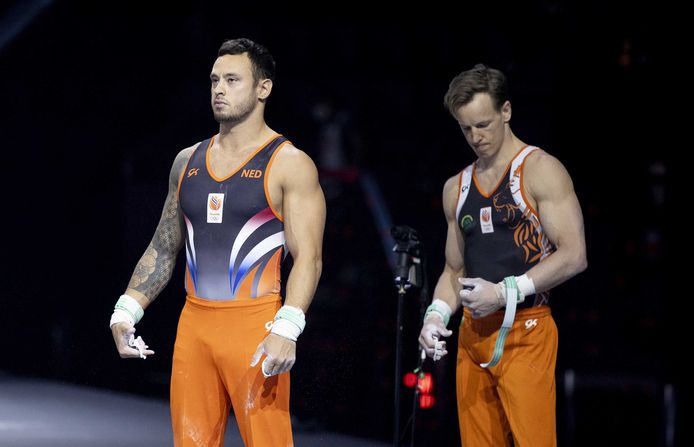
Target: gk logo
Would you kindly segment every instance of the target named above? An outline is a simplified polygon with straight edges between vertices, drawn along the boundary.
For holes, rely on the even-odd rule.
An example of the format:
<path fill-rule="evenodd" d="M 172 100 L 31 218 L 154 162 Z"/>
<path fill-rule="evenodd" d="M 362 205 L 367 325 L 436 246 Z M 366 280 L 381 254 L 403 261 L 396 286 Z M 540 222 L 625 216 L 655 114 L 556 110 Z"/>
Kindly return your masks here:
<path fill-rule="evenodd" d="M 534 326 L 537 326 L 537 319 L 528 319 L 530 320 L 526 320 L 525 325 L 526 329 L 529 329 Z"/>

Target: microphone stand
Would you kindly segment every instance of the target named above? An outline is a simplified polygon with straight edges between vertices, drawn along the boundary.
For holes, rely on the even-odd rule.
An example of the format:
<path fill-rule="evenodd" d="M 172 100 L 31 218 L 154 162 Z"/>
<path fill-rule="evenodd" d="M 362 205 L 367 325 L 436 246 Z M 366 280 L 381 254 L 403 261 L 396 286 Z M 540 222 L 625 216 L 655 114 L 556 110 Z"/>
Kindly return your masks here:
<path fill-rule="evenodd" d="M 396 226 L 391 229 L 391 233 L 396 241 L 393 251 L 397 253 L 397 262 L 394 274 L 394 280 L 398 293 L 396 336 L 395 377 L 393 441 L 394 447 L 400 447 L 400 412 L 401 392 L 403 337 L 403 331 L 404 297 L 410 287 L 420 288 L 424 274 L 421 252 L 421 244 L 416 230 L 406 226 Z M 414 418 L 412 422 L 414 431 Z M 422 361 L 420 357 L 420 368 Z"/>

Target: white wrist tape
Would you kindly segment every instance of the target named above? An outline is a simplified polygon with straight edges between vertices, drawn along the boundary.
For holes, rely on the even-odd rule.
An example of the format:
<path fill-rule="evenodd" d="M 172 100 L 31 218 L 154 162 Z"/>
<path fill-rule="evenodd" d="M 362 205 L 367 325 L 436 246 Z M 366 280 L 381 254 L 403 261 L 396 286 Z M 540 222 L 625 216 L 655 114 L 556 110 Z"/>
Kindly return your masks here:
<path fill-rule="evenodd" d="M 536 292 L 533 280 L 526 275 L 528 274 L 524 274 L 524 275 L 516 277 L 516 281 L 519 293 L 521 297 L 519 302 L 523 302 L 526 296 L 534 295 Z"/>
<path fill-rule="evenodd" d="M 293 306 L 285 305 L 280 308 L 275 316 L 271 329 L 271 333 L 287 338 L 293 341 L 297 341 L 298 337 L 303 331 L 305 327 L 305 316 L 302 310 Z"/>
<path fill-rule="evenodd" d="M 133 325 L 137 324 L 144 315 L 144 311 L 140 304 L 135 299 L 128 295 L 121 295 L 115 306 L 111 319 L 111 326 L 118 322 L 127 322 Z"/>
<path fill-rule="evenodd" d="M 504 290 L 507 303 L 501 328 L 498 333 L 494 348 L 492 359 L 489 362 L 480 364 L 481 368 L 486 368 L 494 366 L 498 363 L 502 356 L 506 337 L 508 333 L 511 329 L 515 318 L 517 303 L 519 301 L 518 294 L 518 289 L 515 277 L 509 276 L 504 279 Z"/>
<path fill-rule="evenodd" d="M 112 315 L 109 326 L 111 327 L 115 324 L 123 322 L 127 323 L 133 327 L 135 323 L 131 315 L 119 309 L 115 309 Z"/>
<path fill-rule="evenodd" d="M 533 280 L 527 276 L 527 273 L 521 276 L 515 277 L 517 288 L 517 303 L 523 303 L 526 297 L 535 294 L 536 292 Z M 507 304 L 506 299 L 507 293 L 505 284 L 503 280 L 501 282 L 497 283 L 497 287 L 501 287 L 501 297 L 498 292 L 497 295 L 504 306 Z"/>
<path fill-rule="evenodd" d="M 436 314 L 440 316 L 445 326 L 447 326 L 451 316 L 452 310 L 448 304 L 444 301 L 440 299 L 435 299 L 427 309 L 425 315 L 425 320 L 431 313 Z"/>

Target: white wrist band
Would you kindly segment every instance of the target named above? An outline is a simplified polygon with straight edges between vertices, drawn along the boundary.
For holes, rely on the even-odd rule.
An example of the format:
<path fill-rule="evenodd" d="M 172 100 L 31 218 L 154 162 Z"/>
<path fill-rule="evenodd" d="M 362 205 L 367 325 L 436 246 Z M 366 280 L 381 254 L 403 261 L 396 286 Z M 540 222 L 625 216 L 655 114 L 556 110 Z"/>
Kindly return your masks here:
<path fill-rule="evenodd" d="M 127 323 L 132 326 L 134 326 L 134 321 L 130 314 L 123 311 L 119 309 L 115 309 L 112 315 L 109 326 L 111 327 L 115 324 L 123 322 Z"/>
<path fill-rule="evenodd" d="M 301 333 L 300 329 L 296 325 L 290 321 L 285 319 L 279 319 L 274 321 L 272 326 L 271 333 L 278 335 L 293 341 L 297 341 L 298 337 Z"/>
<path fill-rule="evenodd" d="M 120 295 L 120 297 L 115 306 L 111 319 L 111 326 L 119 322 L 127 322 L 133 326 L 139 322 L 144 315 L 144 311 L 139 302 L 132 297 L 126 294 Z"/>
<path fill-rule="evenodd" d="M 293 341 L 297 341 L 298 337 L 303 331 L 306 325 L 304 312 L 300 309 L 296 307 L 288 305 L 283 305 L 278 311 L 275 316 L 271 329 L 271 333 L 287 338 Z"/>
<path fill-rule="evenodd" d="M 516 281 L 518 289 L 521 299 L 519 302 L 523 302 L 526 296 L 534 295 L 536 292 L 533 280 L 526 275 L 528 274 L 524 274 L 524 275 L 516 277 Z"/>
<path fill-rule="evenodd" d="M 440 316 L 445 326 L 447 326 L 451 316 L 452 310 L 448 304 L 444 301 L 440 299 L 435 299 L 427 309 L 425 315 L 425 319 L 431 314 L 436 314 Z"/>
<path fill-rule="evenodd" d="M 521 276 L 515 277 L 517 288 L 517 303 L 523 303 L 526 297 L 535 294 L 536 292 L 533 280 L 525 274 Z M 499 298 L 502 305 L 506 305 L 506 286 L 503 280 L 496 285 L 502 289 L 497 291 L 497 297 Z"/>

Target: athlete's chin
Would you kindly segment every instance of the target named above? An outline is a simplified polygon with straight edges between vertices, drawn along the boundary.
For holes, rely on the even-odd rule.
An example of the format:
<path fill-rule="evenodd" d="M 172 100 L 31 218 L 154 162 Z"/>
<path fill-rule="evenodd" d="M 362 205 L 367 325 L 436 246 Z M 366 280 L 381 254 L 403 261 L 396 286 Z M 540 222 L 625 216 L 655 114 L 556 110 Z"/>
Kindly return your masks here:
<path fill-rule="evenodd" d="M 238 116 L 227 113 L 222 113 L 214 112 L 214 117 L 216 121 L 220 124 L 231 124 L 235 123 L 239 121 L 239 117 Z"/>
<path fill-rule="evenodd" d="M 233 111 L 224 113 L 213 109 L 213 114 L 217 122 L 221 124 L 230 125 L 234 125 L 244 121 L 252 114 L 254 108 L 249 108 L 246 110 L 233 110 Z"/>

